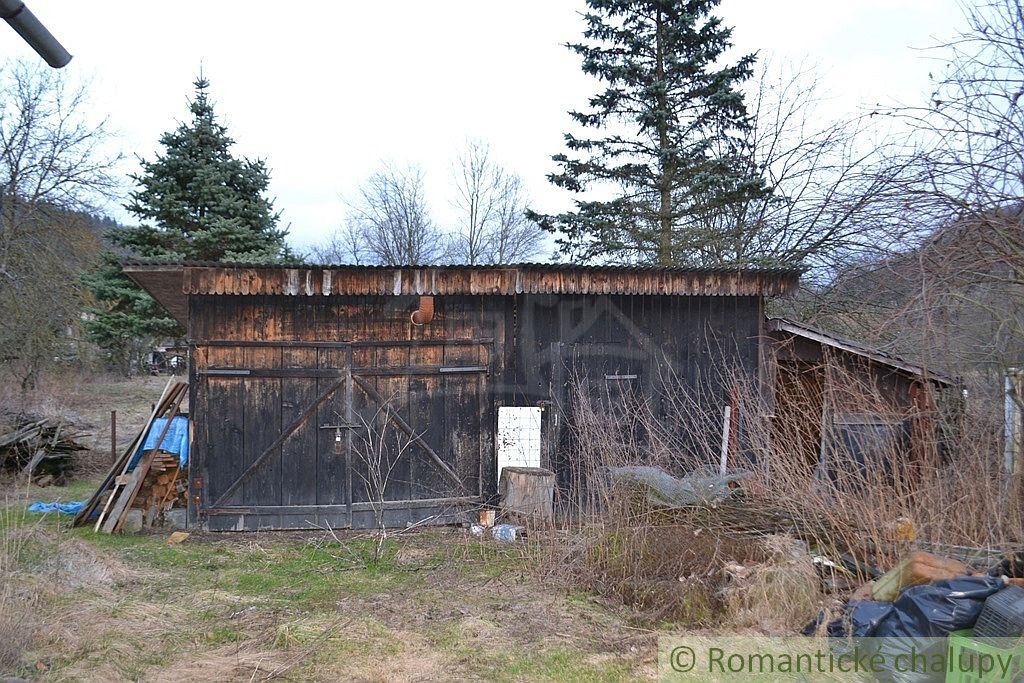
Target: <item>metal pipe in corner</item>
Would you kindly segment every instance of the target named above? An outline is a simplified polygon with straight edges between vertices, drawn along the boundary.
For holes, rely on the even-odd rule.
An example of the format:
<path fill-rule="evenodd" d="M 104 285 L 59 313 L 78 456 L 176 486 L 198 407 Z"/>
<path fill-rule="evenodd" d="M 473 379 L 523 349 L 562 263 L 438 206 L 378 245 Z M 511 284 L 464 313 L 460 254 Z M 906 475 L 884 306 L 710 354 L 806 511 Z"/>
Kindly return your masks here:
<path fill-rule="evenodd" d="M 73 57 L 50 32 L 20 0 L 0 0 L 0 15 L 52 68 L 60 68 L 67 65 Z"/>

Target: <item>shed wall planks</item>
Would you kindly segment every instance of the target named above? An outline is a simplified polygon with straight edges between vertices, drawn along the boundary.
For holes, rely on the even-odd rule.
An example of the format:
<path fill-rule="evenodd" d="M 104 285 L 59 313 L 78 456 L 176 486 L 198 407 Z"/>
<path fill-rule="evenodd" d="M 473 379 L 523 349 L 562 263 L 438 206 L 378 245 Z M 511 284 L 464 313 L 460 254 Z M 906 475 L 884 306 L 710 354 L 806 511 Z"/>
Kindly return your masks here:
<path fill-rule="evenodd" d="M 761 303 L 760 296 L 687 296 L 600 294 L 437 295 L 434 321 L 421 327 L 410 322 L 419 297 L 410 295 L 299 296 L 273 292 L 242 272 L 226 291 L 245 286 L 259 295 L 195 294 L 189 298 L 189 325 L 196 378 L 194 465 L 206 488 L 200 512 L 208 528 L 297 527 L 307 506 L 328 506 L 306 521 L 311 525 L 324 514 L 334 525 L 372 523 L 358 426 L 380 414 L 380 402 L 357 387 L 362 381 L 385 400 L 418 438 L 396 463 L 387 490 L 388 519 L 411 521 L 420 513 L 448 520 L 461 508 L 438 505 L 436 500 L 484 501 L 497 491 L 496 432 L 498 406 L 544 406 L 545 463 L 564 470 L 570 465 L 556 451 L 565 443 L 549 414 L 568 409 L 566 385 L 576 371 L 617 391 L 639 391 L 657 403 L 660 385 L 670 380 L 707 404 L 709 430 L 719 422 L 718 410 L 728 402 L 728 377 L 734 370 L 756 380 L 759 355 Z M 209 506 L 338 376 L 351 378 L 284 441 L 219 510 Z M 202 374 L 207 370 L 279 369 L 278 376 L 227 376 Z M 502 282 L 479 280 L 461 285 L 488 292 Z M 435 457 L 456 473 L 461 485 L 452 482 Z M 325 425 L 348 425 L 340 432 Z"/>

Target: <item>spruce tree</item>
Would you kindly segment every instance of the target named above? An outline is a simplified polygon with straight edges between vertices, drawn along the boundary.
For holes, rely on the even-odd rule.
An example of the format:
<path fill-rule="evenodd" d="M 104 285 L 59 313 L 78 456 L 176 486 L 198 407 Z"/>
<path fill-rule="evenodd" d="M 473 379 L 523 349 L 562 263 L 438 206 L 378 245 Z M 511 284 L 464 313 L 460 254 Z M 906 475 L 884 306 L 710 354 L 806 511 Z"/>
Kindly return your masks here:
<path fill-rule="evenodd" d="M 731 46 L 731 30 L 711 13 L 720 0 L 587 0 L 585 41 L 567 46 L 582 57 L 582 69 L 603 82 L 603 90 L 589 100 L 589 110 L 569 112 L 572 118 L 589 136 L 564 135 L 568 153 L 553 156 L 561 170 L 548 176 L 552 183 L 575 194 L 575 211 L 554 215 L 530 214 L 547 229 L 560 234 L 560 250 L 575 260 L 648 263 L 660 265 L 712 265 L 727 251 L 745 204 L 768 197 L 769 190 L 748 163 L 742 136 L 751 126 L 740 85 L 751 76 L 755 55 L 746 55 L 726 65 L 724 55 Z"/>
<path fill-rule="evenodd" d="M 234 142 L 223 125 L 218 122 L 207 92 L 209 83 L 200 77 L 194 84 L 196 91 L 190 106 L 192 119 L 160 137 L 164 152 L 153 161 L 142 161 L 142 173 L 131 176 L 139 186 L 125 208 L 143 222 L 141 226 L 116 230 L 110 235 L 113 242 L 141 257 L 203 261 L 274 262 L 290 256 L 285 241 L 286 231 L 277 227 L 279 215 L 273 211 L 273 202 L 264 196 L 269 183 L 269 173 L 263 161 L 235 158 L 229 151 Z"/>
<path fill-rule="evenodd" d="M 269 263 L 293 259 L 285 241 L 287 231 L 278 227 L 279 216 L 265 195 L 270 177 L 264 161 L 233 157 L 231 149 L 234 142 L 216 116 L 208 94 L 209 83 L 201 77 L 194 82 L 195 94 L 189 107 L 192 118 L 159 138 L 163 151 L 152 161 L 141 160 L 142 172 L 131 177 L 138 184 L 125 208 L 143 223 L 137 226 L 112 228 L 105 234 L 113 249 L 104 256 L 98 268 L 84 279 L 95 303 L 86 326 L 93 341 L 123 358 L 134 340 L 183 335 L 183 329 L 162 308 L 121 272 L 120 263 L 124 258 L 167 261 L 224 261 Z"/>

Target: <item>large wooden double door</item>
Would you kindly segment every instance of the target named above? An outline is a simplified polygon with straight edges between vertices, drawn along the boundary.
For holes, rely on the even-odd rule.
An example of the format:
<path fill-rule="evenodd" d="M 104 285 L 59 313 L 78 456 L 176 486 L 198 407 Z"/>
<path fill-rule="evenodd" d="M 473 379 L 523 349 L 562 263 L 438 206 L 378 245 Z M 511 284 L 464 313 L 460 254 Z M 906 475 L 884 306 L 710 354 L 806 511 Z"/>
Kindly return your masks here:
<path fill-rule="evenodd" d="M 269 342 L 208 342 L 193 349 L 193 442 L 191 470 L 191 511 L 203 527 L 215 530 L 374 526 L 379 513 L 392 527 L 421 522 L 447 522 L 458 518 L 465 506 L 481 500 L 486 448 L 493 448 L 492 421 L 486 400 L 491 346 L 474 340 L 334 343 Z"/>

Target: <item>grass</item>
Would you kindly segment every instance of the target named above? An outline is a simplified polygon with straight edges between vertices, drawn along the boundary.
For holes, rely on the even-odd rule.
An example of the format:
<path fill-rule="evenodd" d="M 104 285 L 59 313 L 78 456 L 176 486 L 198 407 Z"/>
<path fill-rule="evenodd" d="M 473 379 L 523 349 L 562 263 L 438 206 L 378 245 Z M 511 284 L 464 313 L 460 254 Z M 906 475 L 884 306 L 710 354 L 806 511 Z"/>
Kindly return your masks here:
<path fill-rule="evenodd" d="M 392 536 L 381 559 L 374 559 L 374 539 L 325 533 L 193 534 L 184 543 L 168 546 L 165 534 L 109 535 L 68 528 L 69 516 L 25 513 L 28 502 L 84 500 L 93 493 L 109 457 L 109 410 L 117 409 L 119 445 L 124 448 L 141 425 L 168 378 L 99 377 L 81 381 L 54 380 L 43 402 L 28 407 L 43 414 L 66 415 L 89 432 L 95 474 L 64 487 L 11 486 L 0 500 L 0 548 L 18 548 L 11 558 L 0 560 L 0 605 L 25 605 L 6 637 L 10 660 L 0 659 L 0 675 L 37 680 L 259 680 L 271 674 L 290 680 L 415 680 L 460 679 L 531 680 L 622 680 L 652 673 L 652 642 L 625 654 L 607 655 L 607 644 L 639 636 L 621 628 L 628 622 L 596 603 L 573 598 L 538 579 L 523 548 L 473 539 L 463 530 L 422 529 Z"/>
<path fill-rule="evenodd" d="M 429 635 L 430 642 L 436 647 L 461 661 L 472 662 L 473 674 L 487 680 L 501 681 L 536 680 L 561 681 L 620 681 L 632 679 L 631 667 L 620 659 L 612 658 L 602 660 L 600 656 L 589 655 L 575 648 L 559 646 L 544 649 L 490 652 L 480 649 L 478 640 L 458 624 L 446 624 Z"/>
<path fill-rule="evenodd" d="M 22 654 L 22 665 L 0 673 L 56 680 L 142 680 L 173 670 L 181 680 L 250 678 L 257 669 L 265 674 L 284 668 L 293 679 L 480 678 L 499 680 L 623 680 L 638 677 L 654 653 L 607 656 L 599 647 L 623 623 L 595 602 L 536 583 L 521 549 L 481 542 L 460 531 L 426 531 L 401 535 L 389 541 L 382 559 L 373 561 L 373 539 L 264 534 L 193 535 L 184 543 L 168 546 L 165 535 L 108 535 L 67 528 L 68 518 L 9 513 L 1 515 L 0 536 L 21 538 L 25 582 L 40 581 L 39 566 L 54 589 L 37 611 L 42 627 Z M 74 552 L 69 573 L 101 577 L 92 582 L 56 574 L 52 558 Z M 579 635 L 567 640 L 563 632 Z"/>

